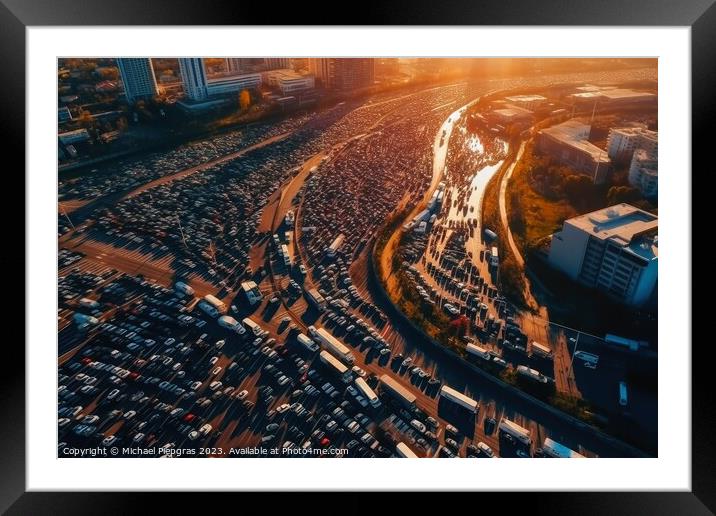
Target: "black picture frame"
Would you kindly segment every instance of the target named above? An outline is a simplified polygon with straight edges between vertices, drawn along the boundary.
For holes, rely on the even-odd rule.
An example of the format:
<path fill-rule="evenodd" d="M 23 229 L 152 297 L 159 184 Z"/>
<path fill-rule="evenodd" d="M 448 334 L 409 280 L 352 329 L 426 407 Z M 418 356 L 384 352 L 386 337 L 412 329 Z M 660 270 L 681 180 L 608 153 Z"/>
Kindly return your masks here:
<path fill-rule="evenodd" d="M 285 10 L 258 3 L 220 2 L 199 2 L 187 0 L 124 0 L 120 2 L 64 0 L 0 0 L 0 53 L 2 61 L 3 85 L 0 101 L 2 117 L 0 128 L 5 149 L 22 149 L 25 137 L 25 95 L 25 29 L 29 26 L 66 25 L 251 25 L 317 24 L 345 25 L 542 25 L 563 26 L 618 25 L 691 26 L 692 50 L 692 102 L 693 168 L 713 169 L 710 146 L 696 143 L 714 134 L 716 75 L 716 8 L 713 0 L 683 0 L 677 3 L 670 0 L 582 0 L 539 2 L 524 0 L 434 2 L 424 0 L 407 2 L 383 1 L 378 5 L 360 4 L 347 15 L 347 5 L 333 12 L 317 13 L 305 3 Z M 709 394 L 712 390 L 709 374 L 712 367 L 705 348 L 692 347 L 692 414 L 699 416 L 692 419 L 692 492 L 676 493 L 565 493 L 509 495 L 509 506 L 518 510 L 522 504 L 533 512 L 597 514 L 709 514 L 716 509 L 716 482 L 712 459 L 714 455 L 713 425 L 716 420 Z M 13 514 L 126 514 L 150 507 L 147 493 L 47 493 L 25 492 L 25 406 L 24 349 L 19 345 L 21 325 L 14 327 L 5 325 L 5 370 L 1 376 L 0 407 L 0 510 Z M 2 256 L 6 271 L 25 266 L 24 233 L 17 223 L 10 231 L 19 253 Z M 14 152 L 21 162 L 5 169 L 4 181 L 17 183 L 6 187 L 25 192 L 25 177 L 17 173 L 24 164 L 22 152 Z M 370 508 L 369 496 L 346 495 L 343 499 L 348 512 L 364 512 Z M 163 512 L 185 507 L 187 497 L 163 495 Z M 505 504 L 504 492 L 502 498 L 480 494 L 481 510 L 493 503 Z M 288 504 L 301 506 L 309 500 L 298 500 L 295 494 Z M 691 344 L 689 320 L 688 337 L 683 344 L 686 350 Z M 421 500 L 411 495 L 412 504 Z M 688 178 L 689 171 L 677 171 Z"/>

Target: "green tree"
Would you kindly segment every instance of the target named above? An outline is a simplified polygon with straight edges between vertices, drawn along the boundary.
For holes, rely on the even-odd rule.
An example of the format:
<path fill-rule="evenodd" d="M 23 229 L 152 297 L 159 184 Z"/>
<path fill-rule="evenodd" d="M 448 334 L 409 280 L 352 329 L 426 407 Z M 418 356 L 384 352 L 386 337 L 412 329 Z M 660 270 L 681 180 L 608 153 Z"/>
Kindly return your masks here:
<path fill-rule="evenodd" d="M 607 204 L 612 205 L 622 203 L 632 203 L 641 200 L 641 193 L 637 189 L 630 186 L 612 186 L 607 193 Z"/>

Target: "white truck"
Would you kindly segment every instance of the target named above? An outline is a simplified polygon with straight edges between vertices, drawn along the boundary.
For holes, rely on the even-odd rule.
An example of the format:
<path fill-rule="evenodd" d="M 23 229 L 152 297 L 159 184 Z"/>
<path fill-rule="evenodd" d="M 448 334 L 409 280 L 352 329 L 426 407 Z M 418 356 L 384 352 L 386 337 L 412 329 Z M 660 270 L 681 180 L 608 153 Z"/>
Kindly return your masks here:
<path fill-rule="evenodd" d="M 303 333 L 299 333 L 297 336 L 297 342 L 304 346 L 308 351 L 313 352 L 318 351 L 319 347 L 314 341 Z"/>
<path fill-rule="evenodd" d="M 229 330 L 233 331 L 240 335 L 245 334 L 246 330 L 237 320 L 232 317 L 227 315 L 224 315 L 218 318 L 218 324 L 222 327 Z"/>
<path fill-rule="evenodd" d="M 180 293 L 186 296 L 193 296 L 195 292 L 193 288 L 185 283 L 180 281 L 179 281 L 175 283 L 174 288 L 177 293 Z"/>
<path fill-rule="evenodd" d="M 353 365 L 355 361 L 355 358 L 350 349 L 343 344 L 327 331 L 323 327 L 316 330 L 314 337 L 323 347 L 338 357 L 342 361 L 349 365 Z"/>

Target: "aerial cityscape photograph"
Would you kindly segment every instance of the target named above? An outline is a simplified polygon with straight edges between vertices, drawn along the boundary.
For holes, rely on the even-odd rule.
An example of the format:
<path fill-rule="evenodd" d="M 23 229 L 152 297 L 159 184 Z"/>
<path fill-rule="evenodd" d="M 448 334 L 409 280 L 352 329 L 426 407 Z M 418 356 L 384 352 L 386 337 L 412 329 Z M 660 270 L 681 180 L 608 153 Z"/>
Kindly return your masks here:
<path fill-rule="evenodd" d="M 57 59 L 57 361 L 57 458 L 638 458 L 658 456 L 658 417 L 658 63 L 652 58 L 223 57 L 66 57 Z"/>

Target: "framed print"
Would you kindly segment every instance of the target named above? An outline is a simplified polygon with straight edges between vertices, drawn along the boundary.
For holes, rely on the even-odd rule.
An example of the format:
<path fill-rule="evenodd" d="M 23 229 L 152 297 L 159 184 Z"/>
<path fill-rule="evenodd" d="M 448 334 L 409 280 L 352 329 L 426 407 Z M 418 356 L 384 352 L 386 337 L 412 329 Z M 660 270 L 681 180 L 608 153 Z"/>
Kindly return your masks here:
<path fill-rule="evenodd" d="M 26 348 L 9 350 L 4 431 L 5 507 L 19 514 L 86 503 L 124 505 L 111 494 L 73 503 L 73 491 L 537 491 L 561 511 L 630 512 L 635 503 L 654 512 L 706 513 L 713 508 L 709 429 L 713 410 L 704 399 L 707 359 L 691 343 L 691 171 L 706 155 L 691 139 L 712 125 L 714 7 L 694 1 L 672 15 L 665 4 L 545 6 L 415 6 L 414 12 L 366 6 L 350 26 L 281 25 L 287 13 L 234 18 L 221 9 L 178 3 L 126 4 L 120 12 L 99 1 L 87 6 L 4 1 L 2 37 L 7 83 L 7 153 L 17 158 L 25 127 L 26 191 L 27 253 L 8 250 L 6 264 L 26 268 Z M 18 372 L 25 363 L 25 389 Z"/>

